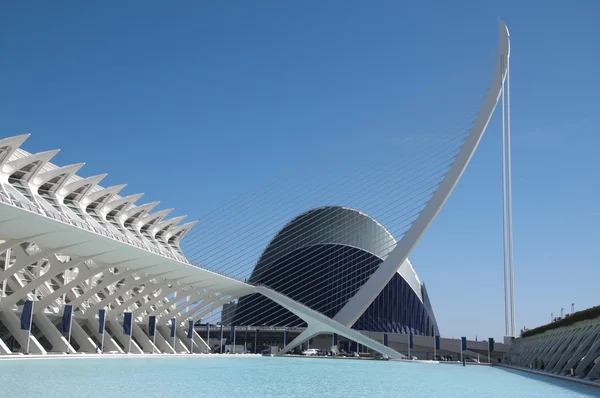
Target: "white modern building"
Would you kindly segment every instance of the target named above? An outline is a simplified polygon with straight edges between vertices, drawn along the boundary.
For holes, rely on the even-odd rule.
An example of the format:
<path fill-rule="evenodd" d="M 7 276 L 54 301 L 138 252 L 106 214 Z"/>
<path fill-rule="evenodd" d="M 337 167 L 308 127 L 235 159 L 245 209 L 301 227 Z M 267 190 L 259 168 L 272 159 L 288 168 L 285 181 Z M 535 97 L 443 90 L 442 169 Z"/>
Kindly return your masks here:
<path fill-rule="evenodd" d="M 83 164 L 59 167 L 49 162 L 58 151 L 31 154 L 19 148 L 29 135 L 21 135 L 0 140 L 0 254 L 0 352 L 5 355 L 15 351 L 15 347 L 37 354 L 52 352 L 96 352 L 102 341 L 105 352 L 131 353 L 158 352 L 168 353 L 189 352 L 192 345 L 194 352 L 206 352 L 208 347 L 195 331 L 191 342 L 187 337 L 186 328 L 190 317 L 197 319 L 236 298 L 258 292 L 272 298 L 304 318 L 321 320 L 333 330 L 393 356 L 396 352 L 265 287 L 253 286 L 191 264 L 180 251 L 179 242 L 193 226 L 193 222 L 180 224 L 184 217 L 166 218 L 170 210 L 150 212 L 158 203 L 135 205 L 141 194 L 122 197 L 117 194 L 125 185 L 105 188 L 99 185 L 104 175 L 83 178 L 75 174 Z M 20 315 L 26 300 L 33 301 L 32 332 L 20 328 Z M 70 337 L 59 330 L 65 304 L 73 307 Z M 133 321 L 131 338 L 123 332 L 124 313 L 132 313 Z M 106 310 L 105 335 L 101 336 L 98 317 L 100 308 Z M 149 316 L 155 316 L 157 331 L 153 337 L 148 332 Z M 172 339 L 170 328 L 174 318 L 176 335 Z"/>

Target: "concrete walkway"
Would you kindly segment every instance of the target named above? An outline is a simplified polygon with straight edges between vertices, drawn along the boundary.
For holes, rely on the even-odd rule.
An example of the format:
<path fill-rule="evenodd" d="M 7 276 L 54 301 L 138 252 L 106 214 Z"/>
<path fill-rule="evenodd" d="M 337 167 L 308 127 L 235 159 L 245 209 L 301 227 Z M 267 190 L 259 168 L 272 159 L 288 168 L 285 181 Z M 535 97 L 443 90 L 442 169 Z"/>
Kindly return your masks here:
<path fill-rule="evenodd" d="M 496 366 L 503 367 L 509 369 L 515 370 L 552 378 L 564 381 L 572 382 L 600 389 L 600 380 L 595 381 L 584 379 L 582 379 L 571 376 L 560 375 L 552 373 L 539 370 L 526 368 L 522 367 L 503 364 L 497 364 Z"/>

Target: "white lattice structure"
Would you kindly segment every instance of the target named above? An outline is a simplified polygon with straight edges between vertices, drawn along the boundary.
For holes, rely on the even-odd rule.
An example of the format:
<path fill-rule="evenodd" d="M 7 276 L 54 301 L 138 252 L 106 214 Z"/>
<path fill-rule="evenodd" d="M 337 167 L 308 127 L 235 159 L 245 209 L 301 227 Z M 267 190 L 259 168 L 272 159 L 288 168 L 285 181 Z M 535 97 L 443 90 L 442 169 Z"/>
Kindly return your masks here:
<path fill-rule="evenodd" d="M 535 335 L 514 340 L 508 353 L 509 363 L 513 365 L 541 370 L 560 375 L 567 375 L 594 380 L 600 379 L 600 318 L 596 318 L 577 322 L 572 325 L 555 328 Z"/>
<path fill-rule="evenodd" d="M 304 316 L 323 317 L 313 311 L 263 287 L 255 287 L 193 265 L 181 253 L 179 242 L 194 223 L 178 224 L 184 217 L 163 220 L 170 210 L 148 213 L 157 203 L 134 205 L 141 194 L 121 197 L 116 194 L 125 186 L 104 188 L 98 185 L 103 176 L 84 178 L 74 175 L 83 165 L 59 167 L 49 162 L 58 151 L 31 154 L 19 148 L 29 135 L 21 135 L 0 140 L 0 240 L 0 280 L 1 284 L 0 321 L 4 327 L 2 332 L 13 337 L 24 348 L 29 343 L 30 352 L 43 354 L 48 351 L 73 352 L 94 352 L 101 338 L 98 332 L 98 309 L 106 308 L 109 333 L 104 342 L 105 351 L 129 352 L 129 337 L 124 335 L 120 326 L 124 312 L 132 312 L 134 317 L 132 353 L 153 352 L 189 352 L 189 344 L 185 343 L 184 321 L 193 316 L 197 319 L 235 298 L 258 291 L 292 307 Z M 24 300 L 34 300 L 34 332 L 29 338 L 27 332 L 19 328 L 19 315 Z M 65 303 L 72 305 L 75 313 L 70 344 L 57 327 Z M 348 328 L 332 325 L 341 335 L 352 336 L 367 345 L 397 356 L 395 352 Z M 147 336 L 145 323 L 151 314 L 158 318 L 158 331 L 155 343 Z M 178 327 L 174 347 L 169 335 L 168 323 L 172 317 L 178 320 Z M 203 353 L 209 347 L 196 334 L 194 350 Z M 12 352 L 0 338 L 0 353 Z M 336 324 L 333 320 L 325 319 L 319 322 Z"/>
<path fill-rule="evenodd" d="M 158 203 L 134 204 L 142 195 L 118 196 L 123 185 L 106 188 L 98 186 L 104 175 L 83 178 L 76 175 L 82 164 L 59 167 L 49 162 L 58 151 L 31 154 L 19 148 L 28 135 L 0 139 L 0 354 L 13 352 L 5 342 L 10 339 L 33 353 L 60 352 L 94 352 L 101 337 L 98 332 L 98 309 L 107 309 L 107 334 L 104 341 L 104 351 L 129 352 L 129 336 L 124 336 L 121 325 L 124 312 L 132 312 L 134 320 L 131 347 L 131 353 L 154 352 L 190 352 L 183 327 L 189 316 L 197 320 L 226 303 L 243 296 L 258 293 L 268 297 L 307 322 L 307 329 L 287 347 L 323 333 L 335 333 L 397 359 L 401 354 L 350 328 L 396 272 L 401 272 L 409 254 L 448 198 L 471 158 L 489 122 L 502 90 L 509 53 L 509 37 L 505 25 L 500 25 L 500 44 L 494 75 L 476 116 L 456 157 L 419 215 L 380 266 L 333 319 L 264 286 L 255 286 L 192 264 L 183 255 L 179 243 L 195 223 L 179 224 L 184 217 L 165 219 L 170 210 L 149 213 Z M 33 329 L 31 335 L 20 329 L 19 315 L 25 300 L 34 300 Z M 70 343 L 57 328 L 65 304 L 73 305 L 74 316 Z M 146 327 L 150 314 L 158 318 L 156 342 L 148 337 Z M 178 326 L 176 339 L 170 339 L 168 327 L 171 318 L 175 318 Z M 208 347 L 196 333 L 194 352 L 205 352 Z"/>

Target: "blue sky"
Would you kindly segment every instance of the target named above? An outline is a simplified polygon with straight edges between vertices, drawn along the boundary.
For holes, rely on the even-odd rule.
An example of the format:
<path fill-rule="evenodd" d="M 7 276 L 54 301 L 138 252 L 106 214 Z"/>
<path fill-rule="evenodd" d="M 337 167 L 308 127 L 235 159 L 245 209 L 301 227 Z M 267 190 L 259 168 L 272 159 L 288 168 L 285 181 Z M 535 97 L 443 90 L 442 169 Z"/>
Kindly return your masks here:
<path fill-rule="evenodd" d="M 54 163 L 86 162 L 82 176 L 108 172 L 104 186 L 127 182 L 126 194 L 145 192 L 144 201 L 162 200 L 162 207 L 176 207 L 175 215 L 198 217 L 255 186 L 329 142 L 342 141 L 347 134 L 414 96 L 423 88 L 491 51 L 497 43 L 497 18 L 504 18 L 512 34 L 512 101 L 515 280 L 518 327 L 540 325 L 575 301 L 577 309 L 599 304 L 598 281 L 600 277 L 600 202 L 598 113 L 600 81 L 597 77 L 600 3 L 590 0 L 570 5 L 559 1 L 501 2 L 472 1 L 458 5 L 440 1 L 416 2 L 317 1 L 289 2 L 180 2 L 168 8 L 164 2 L 120 2 L 118 6 L 97 7 L 83 2 L 3 2 L 0 14 L 0 137 L 32 132 L 25 148 L 31 152 L 62 148 Z M 502 337 L 504 326 L 500 177 L 500 118 L 495 116 L 462 181 L 411 257 L 422 280 L 426 282 L 442 333 L 449 337 Z"/>

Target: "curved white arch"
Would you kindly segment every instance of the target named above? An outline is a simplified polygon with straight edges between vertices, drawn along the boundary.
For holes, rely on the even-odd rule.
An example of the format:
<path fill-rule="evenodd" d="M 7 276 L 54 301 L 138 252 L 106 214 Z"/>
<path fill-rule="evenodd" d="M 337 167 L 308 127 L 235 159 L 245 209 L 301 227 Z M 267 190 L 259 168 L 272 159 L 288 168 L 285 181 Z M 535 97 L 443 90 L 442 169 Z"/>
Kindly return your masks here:
<path fill-rule="evenodd" d="M 352 326 L 377 296 L 399 268 L 404 263 L 415 246 L 443 206 L 461 177 L 474 153 L 485 131 L 500 97 L 507 70 L 507 60 L 510 54 L 510 42 L 508 29 L 502 20 L 499 27 L 500 31 L 500 42 L 497 65 L 491 86 L 479 112 L 477 119 L 473 124 L 465 142 L 451 167 L 435 192 L 424 208 L 386 259 L 370 277 L 367 281 L 334 317 L 337 322 L 347 326 Z"/>

